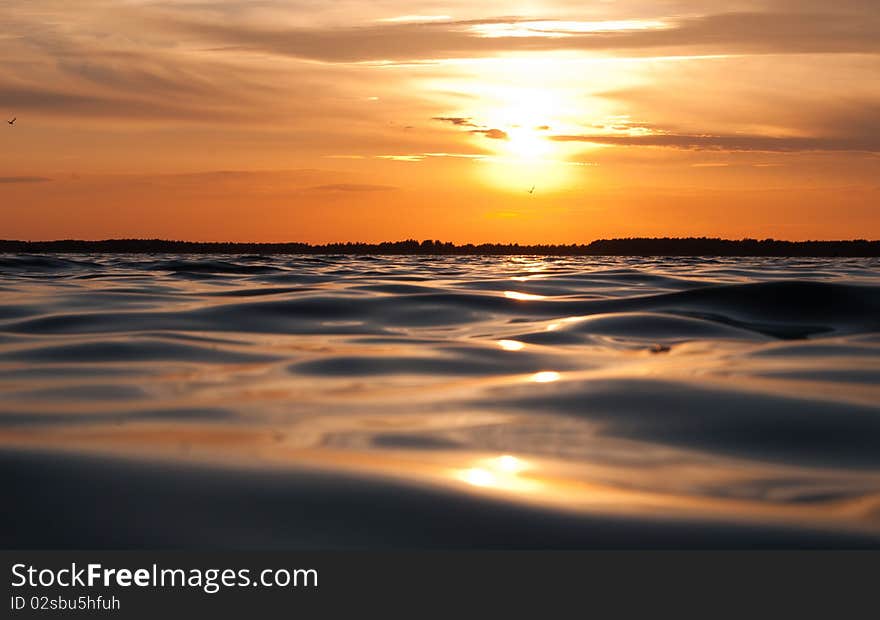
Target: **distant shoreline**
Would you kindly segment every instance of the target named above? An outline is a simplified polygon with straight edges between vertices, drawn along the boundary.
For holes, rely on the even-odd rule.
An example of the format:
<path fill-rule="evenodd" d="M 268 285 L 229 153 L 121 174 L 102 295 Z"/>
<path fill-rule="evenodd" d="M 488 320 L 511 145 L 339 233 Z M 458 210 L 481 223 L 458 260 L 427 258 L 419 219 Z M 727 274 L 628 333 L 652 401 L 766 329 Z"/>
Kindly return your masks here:
<path fill-rule="evenodd" d="M 475 255 L 498 256 L 523 255 L 582 256 L 699 256 L 786 257 L 880 257 L 880 240 L 801 241 L 761 240 L 752 239 L 732 240 L 716 238 L 618 238 L 596 240 L 586 244 L 465 244 L 459 245 L 448 242 L 407 240 L 372 244 L 355 242 L 322 244 L 286 243 L 195 242 L 154 239 L 110 239 L 97 241 L 75 240 L 33 241 L 0 240 L 0 253 L 71 253 L 198 254 L 266 254 L 421 255 Z"/>

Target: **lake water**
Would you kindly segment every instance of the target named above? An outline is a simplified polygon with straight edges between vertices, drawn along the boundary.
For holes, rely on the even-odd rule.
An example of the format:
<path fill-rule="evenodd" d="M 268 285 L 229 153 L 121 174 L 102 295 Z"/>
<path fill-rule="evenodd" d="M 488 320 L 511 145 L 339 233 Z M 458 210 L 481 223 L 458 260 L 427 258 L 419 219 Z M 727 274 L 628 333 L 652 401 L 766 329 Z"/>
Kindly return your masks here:
<path fill-rule="evenodd" d="M 0 255 L 0 471 L 5 493 L 0 545 L 5 547 L 398 548 L 492 548 L 880 546 L 880 262 L 876 259 L 793 259 L 470 257 Z"/>

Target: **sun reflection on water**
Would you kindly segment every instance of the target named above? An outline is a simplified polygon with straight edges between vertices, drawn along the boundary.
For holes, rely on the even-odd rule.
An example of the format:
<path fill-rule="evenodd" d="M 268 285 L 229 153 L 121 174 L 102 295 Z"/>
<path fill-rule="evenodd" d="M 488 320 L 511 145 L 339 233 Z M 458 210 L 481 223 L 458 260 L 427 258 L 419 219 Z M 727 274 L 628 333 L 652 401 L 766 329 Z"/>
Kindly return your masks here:
<path fill-rule="evenodd" d="M 473 467 L 455 471 L 455 477 L 470 485 L 478 487 L 514 491 L 524 491 L 533 490 L 538 483 L 534 480 L 526 480 L 519 475 L 528 469 L 528 464 L 522 459 L 512 455 L 503 455 L 498 457 L 479 460 Z"/>
<path fill-rule="evenodd" d="M 521 301 L 538 300 L 545 299 L 545 296 L 533 294 L 524 293 L 513 291 L 504 291 L 504 296 L 509 299 L 517 300 Z"/>
<path fill-rule="evenodd" d="M 530 376 L 529 380 L 536 383 L 546 383 L 558 381 L 561 377 L 560 373 L 553 371 L 540 371 Z"/>

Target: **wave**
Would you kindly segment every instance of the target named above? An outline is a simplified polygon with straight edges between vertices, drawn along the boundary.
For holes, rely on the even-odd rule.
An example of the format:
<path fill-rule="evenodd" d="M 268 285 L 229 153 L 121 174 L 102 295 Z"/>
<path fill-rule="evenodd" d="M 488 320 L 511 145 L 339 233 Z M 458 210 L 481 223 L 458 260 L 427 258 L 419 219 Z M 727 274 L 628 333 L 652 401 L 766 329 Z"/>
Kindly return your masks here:
<path fill-rule="evenodd" d="M 649 259 L 594 257 L 206 256 L 81 254 L 76 256 L 0 255 L 0 473 L 11 508 L 0 517 L 6 547 L 405 547 L 867 547 L 880 545 L 880 267 L 879 259 Z M 69 497 L 69 528 L 50 534 L 45 524 L 58 497 Z M 88 495 L 96 488 L 113 490 L 113 518 L 101 517 Z"/>
<path fill-rule="evenodd" d="M 0 474 L 14 510 L 1 512 L 0 545 L 8 549 L 61 549 L 82 548 L 111 549 L 331 549 L 389 547 L 401 549 L 522 549 L 817 548 L 877 548 L 880 543 L 872 537 L 846 532 L 830 533 L 820 529 L 744 524 L 734 520 L 664 519 L 646 517 L 584 516 L 495 500 L 361 477 L 303 472 L 258 471 L 190 466 L 171 468 L 163 464 L 53 455 L 0 452 Z M 47 495 L 68 505 L 104 506 L 103 519 L 90 510 L 67 510 L 64 528 L 55 527 L 58 516 L 45 510 Z M 106 512 L 107 497 L 124 498 Z"/>

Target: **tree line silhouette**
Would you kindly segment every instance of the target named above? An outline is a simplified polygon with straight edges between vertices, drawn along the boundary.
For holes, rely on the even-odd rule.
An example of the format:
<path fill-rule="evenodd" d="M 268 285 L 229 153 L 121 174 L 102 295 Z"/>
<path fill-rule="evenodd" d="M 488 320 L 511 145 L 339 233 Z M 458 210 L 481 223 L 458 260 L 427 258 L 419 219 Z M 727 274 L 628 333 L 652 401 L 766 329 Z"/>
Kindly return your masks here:
<path fill-rule="evenodd" d="M 880 257 L 880 240 L 798 241 L 744 239 L 736 240 L 703 237 L 677 238 L 635 238 L 596 239 L 588 244 L 457 244 L 435 240 L 409 240 L 375 243 L 350 242 L 321 244 L 287 243 L 198 242 L 156 239 L 131 239 L 30 241 L 0 240 L 0 252 L 11 253 L 132 253 L 141 254 L 164 253 L 195 254 L 319 254 L 360 255 L 544 255 L 567 256 L 736 256 L 823 257 Z"/>

